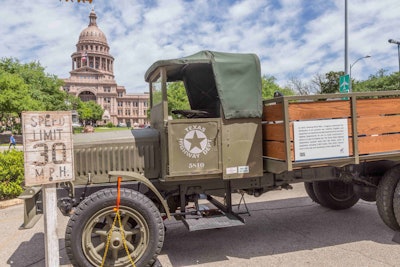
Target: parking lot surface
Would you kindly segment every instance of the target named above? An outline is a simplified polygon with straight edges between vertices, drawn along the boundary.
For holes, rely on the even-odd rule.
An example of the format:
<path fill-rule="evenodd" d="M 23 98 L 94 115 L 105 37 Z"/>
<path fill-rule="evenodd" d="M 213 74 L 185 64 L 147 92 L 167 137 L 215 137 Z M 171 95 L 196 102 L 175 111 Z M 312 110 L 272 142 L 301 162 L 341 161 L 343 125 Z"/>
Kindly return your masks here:
<path fill-rule="evenodd" d="M 258 198 L 247 196 L 246 202 L 251 215 L 243 215 L 247 225 L 228 228 L 189 232 L 181 222 L 173 220 L 165 223 L 167 230 L 164 245 L 159 260 L 163 267 L 174 266 L 202 266 L 206 267 L 227 266 L 358 266 L 400 266 L 400 244 L 393 242 L 392 239 L 395 233 L 382 222 L 376 209 L 375 203 L 361 201 L 352 208 L 344 211 L 335 211 L 323 208 L 311 201 L 305 194 L 302 184 L 297 184 L 293 190 L 269 192 Z M 33 228 L 26 230 L 18 230 L 23 220 L 23 204 L 0 209 L 1 244 L 0 242 L 0 266 L 26 267 L 30 266 L 39 267 L 45 266 L 43 218 Z M 60 254 L 60 266 L 71 266 L 65 252 L 64 241 L 65 226 L 68 218 L 58 214 L 58 231 Z M 241 204 L 240 209 L 245 209 Z"/>

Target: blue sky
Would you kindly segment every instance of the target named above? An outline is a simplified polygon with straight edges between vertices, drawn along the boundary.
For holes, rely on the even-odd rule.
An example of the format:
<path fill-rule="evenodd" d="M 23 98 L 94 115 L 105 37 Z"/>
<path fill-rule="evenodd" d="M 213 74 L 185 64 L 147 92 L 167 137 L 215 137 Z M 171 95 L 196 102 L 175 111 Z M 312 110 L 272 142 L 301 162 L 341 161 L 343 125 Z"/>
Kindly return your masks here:
<path fill-rule="evenodd" d="M 93 0 L 92 4 L 51 0 L 0 0 L 1 5 L 0 16 L 0 57 L 15 57 L 23 62 L 38 61 L 46 68 L 46 72 L 56 75 L 60 78 L 67 78 L 71 69 L 71 55 L 75 50 L 80 32 L 87 27 L 89 14 L 93 6 L 97 15 L 97 25 L 106 34 L 111 54 L 114 58 L 114 72 L 117 83 L 126 87 L 128 93 L 141 93 L 148 90 L 143 77 L 148 67 L 157 60 L 175 58 L 192 54 L 202 50 L 211 50 L 229 52 L 255 53 L 261 58 L 262 74 L 275 76 L 280 86 L 285 86 L 290 79 L 294 78 L 307 83 L 317 74 L 323 74 L 331 70 L 336 71 L 344 70 L 344 0 L 245 0 L 239 1 L 217 0 L 151 0 Z M 388 43 L 388 39 L 400 39 L 400 2 L 396 0 L 348 0 L 349 20 L 349 64 L 366 55 L 371 55 L 371 58 L 360 60 L 352 69 L 352 77 L 361 81 L 382 68 L 390 72 L 399 71 L 397 46 Z"/>

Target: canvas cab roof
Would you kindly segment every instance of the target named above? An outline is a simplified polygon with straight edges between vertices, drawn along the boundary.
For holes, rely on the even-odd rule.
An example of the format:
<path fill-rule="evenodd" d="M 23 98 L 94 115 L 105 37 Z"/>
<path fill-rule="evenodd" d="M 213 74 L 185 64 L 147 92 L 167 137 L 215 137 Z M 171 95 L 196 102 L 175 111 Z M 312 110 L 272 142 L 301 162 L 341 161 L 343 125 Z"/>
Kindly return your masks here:
<path fill-rule="evenodd" d="M 191 109 L 198 110 L 212 110 L 221 105 L 225 119 L 257 117 L 262 117 L 261 73 L 259 60 L 256 54 L 250 54 L 228 53 L 209 51 L 201 51 L 193 55 L 176 59 L 162 60 L 156 62 L 150 66 L 145 75 L 145 80 L 150 83 L 150 77 L 161 68 L 166 68 L 167 82 L 183 81 L 190 103 Z"/>

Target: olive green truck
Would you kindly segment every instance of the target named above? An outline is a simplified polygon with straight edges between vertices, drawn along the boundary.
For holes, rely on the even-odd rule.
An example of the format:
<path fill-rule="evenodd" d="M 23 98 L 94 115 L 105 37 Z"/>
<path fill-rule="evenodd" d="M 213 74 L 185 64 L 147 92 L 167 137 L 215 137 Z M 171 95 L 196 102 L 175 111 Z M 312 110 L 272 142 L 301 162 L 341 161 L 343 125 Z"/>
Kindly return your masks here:
<path fill-rule="evenodd" d="M 70 217 L 65 234 L 66 251 L 74 266 L 149 266 L 155 263 L 162 248 L 165 235 L 163 221 L 174 218 L 182 221 L 190 231 L 244 225 L 243 215 L 233 209 L 232 193 L 258 195 L 277 189 L 290 189 L 292 183 L 304 183 L 306 191 L 312 200 L 324 207 L 337 210 L 350 208 L 360 200 L 376 202 L 378 211 L 385 224 L 394 230 L 400 230 L 400 98 L 398 91 L 301 96 L 283 96 L 278 94 L 272 99 L 263 100 L 259 58 L 253 54 L 237 54 L 203 51 L 196 54 L 178 59 L 157 61 L 146 71 L 145 80 L 149 83 L 150 105 L 150 127 L 117 132 L 74 135 L 74 148 L 75 176 L 73 182 L 59 183 L 57 191 L 58 205 L 63 214 Z M 167 88 L 173 82 L 183 82 L 191 110 L 169 110 Z M 40 190 L 32 190 L 31 198 L 25 197 L 25 224 L 28 228 L 36 214 L 40 212 Z M 119 191 L 116 184 L 120 176 L 122 180 Z M 118 217 L 115 209 L 117 198 L 119 202 Z"/>

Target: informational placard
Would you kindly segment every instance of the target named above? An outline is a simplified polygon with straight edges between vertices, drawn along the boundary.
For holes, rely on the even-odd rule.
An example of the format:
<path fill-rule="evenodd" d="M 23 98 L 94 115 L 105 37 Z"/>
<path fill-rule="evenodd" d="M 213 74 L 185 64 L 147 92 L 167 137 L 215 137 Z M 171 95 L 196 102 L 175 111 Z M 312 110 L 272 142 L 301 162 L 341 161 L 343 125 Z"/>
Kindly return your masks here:
<path fill-rule="evenodd" d="M 68 181 L 72 181 L 74 177 L 73 158 L 72 125 L 72 116 L 70 111 L 38 112 L 22 112 L 23 142 L 25 162 L 25 182 L 26 186 L 41 185 Z"/>
<path fill-rule="evenodd" d="M 294 139 L 295 161 L 322 159 L 340 157 L 345 157 L 349 156 L 348 127 L 347 119 L 330 119 L 328 120 L 300 121 L 294 122 Z"/>

